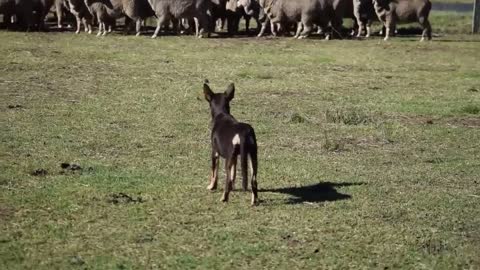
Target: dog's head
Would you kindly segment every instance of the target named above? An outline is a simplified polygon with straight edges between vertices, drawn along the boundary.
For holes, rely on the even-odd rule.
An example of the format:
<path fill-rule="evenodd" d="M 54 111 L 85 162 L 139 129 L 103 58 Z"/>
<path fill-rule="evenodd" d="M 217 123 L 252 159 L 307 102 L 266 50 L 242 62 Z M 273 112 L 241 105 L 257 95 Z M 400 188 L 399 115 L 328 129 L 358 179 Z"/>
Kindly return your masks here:
<path fill-rule="evenodd" d="M 229 85 L 224 93 L 214 93 L 210 88 L 206 81 L 203 86 L 203 90 L 205 98 L 209 103 L 212 115 L 214 117 L 220 113 L 225 113 L 230 114 L 230 107 L 229 103 L 234 97 L 235 87 L 233 83 Z"/>

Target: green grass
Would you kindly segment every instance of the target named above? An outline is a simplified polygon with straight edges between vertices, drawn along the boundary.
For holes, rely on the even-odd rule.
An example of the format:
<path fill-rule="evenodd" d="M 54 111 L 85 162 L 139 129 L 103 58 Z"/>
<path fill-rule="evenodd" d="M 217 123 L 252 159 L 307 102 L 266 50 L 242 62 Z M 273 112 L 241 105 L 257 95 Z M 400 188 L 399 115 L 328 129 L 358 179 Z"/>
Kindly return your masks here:
<path fill-rule="evenodd" d="M 441 11 L 437 11 L 435 10 L 430 12 L 429 19 L 432 27 L 432 31 L 434 35 L 444 36 L 447 35 L 470 34 L 472 30 L 472 12 L 463 12 Z M 417 28 L 419 35 L 421 32 L 420 27 L 421 26 L 417 23 L 402 24 L 397 25 L 399 29 L 404 28 Z M 378 22 L 374 22 L 373 27 L 374 31 L 380 31 L 382 25 Z M 346 25 L 351 28 L 352 21 L 348 19 L 344 19 Z"/>
<path fill-rule="evenodd" d="M 377 38 L 363 41 L 268 39 L 196 39 L 192 37 L 163 37 L 156 40 L 116 35 L 101 38 L 80 34 L 0 32 L 0 231 L 0 269 L 156 269 L 161 268 L 242 269 L 394 268 L 479 269 L 480 229 L 480 149 L 479 114 L 480 56 L 478 36 L 446 35 L 431 42 L 419 43 L 417 38 L 394 38 L 386 44 Z M 259 143 L 259 179 L 261 205 L 249 207 L 249 193 L 234 191 L 228 204 L 220 203 L 223 179 L 217 192 L 208 192 L 209 164 L 209 108 L 201 93 L 204 78 L 209 79 L 214 90 L 223 91 L 229 82 L 235 82 L 238 91 L 231 105 L 233 115 L 255 127 Z M 63 162 L 80 164 L 81 169 L 61 168 Z"/>
<path fill-rule="evenodd" d="M 472 13 L 451 12 L 437 11 L 432 11 L 430 16 L 430 20 L 432 27 L 434 33 L 443 34 L 471 33 L 472 29 Z"/>
<path fill-rule="evenodd" d="M 434 6 L 436 2 L 437 3 L 449 3 L 454 4 L 458 3 L 465 4 L 473 4 L 474 2 L 474 0 L 431 0 L 431 2 L 432 2 Z"/>

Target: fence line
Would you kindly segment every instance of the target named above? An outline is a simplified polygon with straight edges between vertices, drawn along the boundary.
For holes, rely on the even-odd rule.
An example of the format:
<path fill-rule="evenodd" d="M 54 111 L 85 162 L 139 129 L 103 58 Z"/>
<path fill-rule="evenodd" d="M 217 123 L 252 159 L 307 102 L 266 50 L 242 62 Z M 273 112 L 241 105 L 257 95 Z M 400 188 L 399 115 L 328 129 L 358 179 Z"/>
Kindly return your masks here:
<path fill-rule="evenodd" d="M 472 26 L 472 32 L 475 33 L 479 33 L 480 29 L 480 0 L 474 0 Z"/>

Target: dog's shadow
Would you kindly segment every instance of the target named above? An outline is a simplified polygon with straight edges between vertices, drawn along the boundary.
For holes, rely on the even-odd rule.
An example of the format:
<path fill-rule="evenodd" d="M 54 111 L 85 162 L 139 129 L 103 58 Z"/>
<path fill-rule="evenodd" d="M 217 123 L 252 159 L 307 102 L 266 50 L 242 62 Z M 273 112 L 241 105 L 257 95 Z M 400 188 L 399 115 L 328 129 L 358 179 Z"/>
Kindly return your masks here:
<path fill-rule="evenodd" d="M 367 184 L 362 182 L 358 183 L 345 182 L 343 183 L 323 182 L 319 182 L 319 183 L 311 185 L 306 186 L 290 187 L 270 189 L 260 189 L 259 192 L 268 192 L 286 194 L 290 195 L 291 197 L 287 199 L 286 204 L 318 203 L 331 201 L 344 200 L 352 199 L 351 195 L 339 193 L 335 188 L 362 185 Z"/>

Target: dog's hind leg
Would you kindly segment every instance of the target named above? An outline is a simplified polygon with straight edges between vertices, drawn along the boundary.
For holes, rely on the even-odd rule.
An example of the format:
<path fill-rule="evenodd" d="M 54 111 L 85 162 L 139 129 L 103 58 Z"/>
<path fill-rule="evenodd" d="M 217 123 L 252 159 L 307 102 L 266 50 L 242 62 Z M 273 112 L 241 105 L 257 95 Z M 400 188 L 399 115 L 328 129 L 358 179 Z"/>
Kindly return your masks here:
<path fill-rule="evenodd" d="M 236 173 L 236 155 L 231 155 L 234 157 L 227 158 L 225 164 L 226 173 L 225 188 L 224 193 L 222 199 L 223 202 L 228 202 L 229 196 L 230 191 L 233 189 L 233 183 L 235 179 Z"/>
<path fill-rule="evenodd" d="M 250 164 L 252 173 L 251 180 L 252 197 L 251 201 L 251 205 L 253 206 L 257 204 L 258 204 L 258 193 L 257 176 L 258 162 L 257 155 L 257 151 L 256 147 L 250 150 Z"/>
<path fill-rule="evenodd" d="M 243 141 L 242 140 L 240 147 L 241 170 L 242 174 L 242 187 L 243 191 L 247 191 L 248 185 L 248 157 L 247 146 L 245 142 Z"/>
<path fill-rule="evenodd" d="M 218 174 L 218 165 L 219 158 L 218 153 L 214 150 L 212 150 L 212 154 L 211 157 L 212 161 L 211 168 L 211 178 L 209 186 L 206 188 L 210 190 L 214 190 L 217 188 Z"/>
<path fill-rule="evenodd" d="M 236 172 L 237 160 L 237 156 L 235 155 L 232 159 L 232 165 L 230 169 L 231 182 L 230 191 L 234 190 L 236 177 Z"/>

